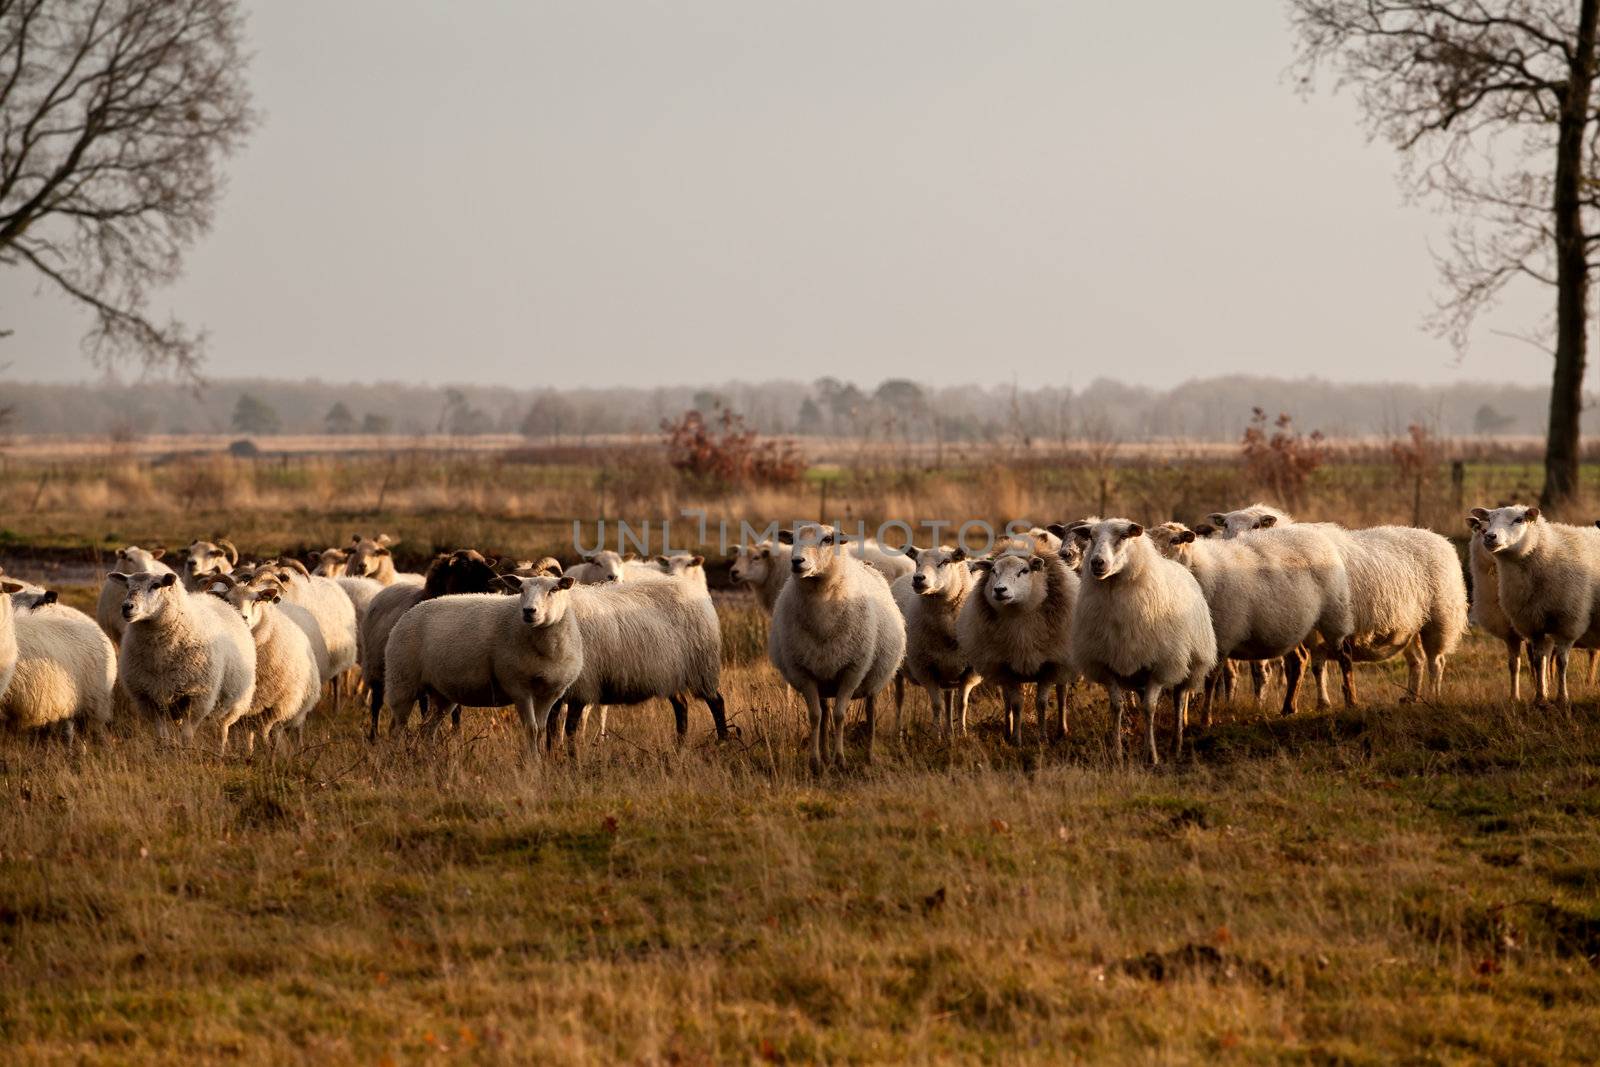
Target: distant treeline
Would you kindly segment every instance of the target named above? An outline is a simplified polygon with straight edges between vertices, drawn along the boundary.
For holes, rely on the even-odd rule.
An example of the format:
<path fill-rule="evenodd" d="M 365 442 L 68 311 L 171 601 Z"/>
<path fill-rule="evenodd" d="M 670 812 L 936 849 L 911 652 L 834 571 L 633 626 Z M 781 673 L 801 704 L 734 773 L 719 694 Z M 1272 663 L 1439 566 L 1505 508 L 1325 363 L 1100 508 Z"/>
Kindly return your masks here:
<path fill-rule="evenodd" d="M 1234 376 L 1192 380 L 1165 390 L 1130 386 L 1101 378 L 1084 389 L 989 386 L 930 388 L 900 378 L 865 387 L 826 378 L 813 382 L 730 383 L 714 387 L 523 389 L 504 386 L 429 386 L 250 379 L 217 380 L 197 389 L 170 384 L 0 384 L 0 404 L 10 408 L 6 432 L 105 435 L 128 439 L 150 434 L 482 433 L 519 433 L 533 440 L 581 440 L 591 435 L 652 432 L 692 408 L 714 419 L 723 411 L 737 413 L 751 429 L 774 435 L 843 435 L 883 440 L 970 442 L 1164 439 L 1237 440 L 1257 406 L 1272 415 L 1288 412 L 1302 431 L 1320 430 L 1331 436 L 1400 435 L 1413 423 L 1447 436 L 1542 433 L 1547 413 L 1547 388 L 1481 383 L 1428 386 L 1385 383 L 1356 384 Z"/>

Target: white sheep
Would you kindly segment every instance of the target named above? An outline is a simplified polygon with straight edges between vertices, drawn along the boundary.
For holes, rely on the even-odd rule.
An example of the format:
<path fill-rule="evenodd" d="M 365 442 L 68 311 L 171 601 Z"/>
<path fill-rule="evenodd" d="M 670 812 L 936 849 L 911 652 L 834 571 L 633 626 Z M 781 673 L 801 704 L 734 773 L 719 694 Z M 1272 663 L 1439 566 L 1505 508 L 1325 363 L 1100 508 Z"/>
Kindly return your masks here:
<path fill-rule="evenodd" d="M 255 685 L 251 701 L 240 718 L 250 731 L 248 745 L 252 752 L 257 734 L 268 743 L 279 739 L 285 726 L 295 727 L 297 740 L 302 739 L 306 718 L 318 702 L 322 682 L 321 669 L 314 651 L 310 634 L 280 607 L 282 588 L 273 580 L 247 584 L 228 580 L 231 576 L 215 576 L 208 588 L 240 614 L 250 631 L 256 654 Z M 224 722 L 225 730 L 235 723 Z"/>
<path fill-rule="evenodd" d="M 691 580 L 663 578 L 573 589 L 571 604 L 583 640 L 584 662 L 582 673 L 562 699 L 566 712 L 565 727 L 570 741 L 582 727 L 589 709 L 599 709 L 602 735 L 609 706 L 638 704 L 653 697 L 665 698 L 672 705 L 679 743 L 687 736 L 688 697 L 700 699 L 709 708 L 718 737 L 728 737 L 724 700 L 720 691 L 721 649 L 720 624 L 709 594 Z"/>
<path fill-rule="evenodd" d="M 1354 629 L 1348 576 L 1343 559 L 1331 541 L 1318 530 L 1301 526 L 1261 529 L 1250 536 L 1231 539 L 1198 539 L 1195 532 L 1178 523 L 1166 523 L 1148 530 L 1149 538 L 1163 556 L 1185 565 L 1195 577 L 1209 606 L 1218 657 L 1254 661 L 1283 658 L 1287 679 L 1282 714 L 1293 713 L 1304 662 L 1298 649 L 1316 634 L 1329 648 L 1340 649 Z M 1216 679 L 1214 675 L 1205 700 L 1205 722 L 1209 720 Z"/>
<path fill-rule="evenodd" d="M 349 599 L 356 614 L 358 632 L 373 601 L 386 587 L 371 578 L 347 576 L 337 576 L 332 579 Z M 358 642 L 357 657 L 360 663 L 361 650 Z"/>
<path fill-rule="evenodd" d="M 842 766 L 844 759 L 844 721 L 848 701 L 863 699 L 868 723 L 866 760 L 871 761 L 877 696 L 904 660 L 905 624 L 883 575 L 845 550 L 828 526 L 806 524 L 780 534 L 780 541 L 792 545 L 790 563 L 791 577 L 778 598 L 769 635 L 769 657 L 784 678 L 806 701 L 811 721 L 810 756 L 814 771 L 822 768 L 825 724 L 832 731 L 833 758 Z"/>
<path fill-rule="evenodd" d="M 1499 590 L 1499 569 L 1493 552 L 1484 546 L 1482 536 L 1486 524 L 1475 513 L 1466 516 L 1470 532 L 1468 557 L 1471 586 L 1469 622 L 1505 643 L 1507 669 L 1512 700 L 1521 701 L 1521 664 L 1527 642 L 1517 631 L 1501 606 Z"/>
<path fill-rule="evenodd" d="M 114 643 L 120 643 L 126 622 L 120 611 L 126 595 L 125 587 L 108 580 L 100 592 L 96 608 L 96 621 Z M 127 574 L 142 573 L 166 574 L 174 573 L 168 565 L 161 561 L 165 549 L 158 547 L 152 550 L 146 550 L 137 546 L 129 546 L 116 552 L 117 570 Z"/>
<path fill-rule="evenodd" d="M 1499 605 L 1516 632 L 1528 642 L 1537 701 L 1542 706 L 1549 701 L 1549 660 L 1553 659 L 1557 698 L 1564 707 L 1571 707 L 1567 672 L 1569 651 L 1576 645 L 1591 647 L 1600 642 L 1600 529 L 1548 522 L 1537 507 L 1514 505 L 1495 509 L 1473 508 L 1470 514 L 1480 522 L 1482 545 L 1492 554 L 1497 568 Z"/>
<path fill-rule="evenodd" d="M 1180 754 L 1190 694 L 1199 689 L 1217 664 L 1217 645 L 1206 600 L 1197 580 L 1183 565 L 1162 557 L 1140 525 L 1119 517 L 1076 529 L 1073 535 L 1083 542 L 1084 576 L 1073 615 L 1071 638 L 1074 661 L 1083 674 L 1107 688 L 1118 759 L 1122 759 L 1123 690 L 1140 692 L 1146 719 L 1149 756 L 1152 763 L 1158 763 L 1155 720 L 1162 692 L 1171 690 L 1175 714 L 1174 755 Z"/>
<path fill-rule="evenodd" d="M 966 733 L 970 694 L 983 679 L 959 647 L 958 622 L 964 604 L 977 583 L 965 551 L 959 547 L 942 546 L 919 551 L 912 548 L 907 551 L 916 566 L 912 573 L 896 580 L 891 589 L 905 619 L 906 647 L 902 671 L 911 682 L 924 688 L 929 697 L 933 729 L 942 736 L 954 735 L 958 720 L 963 737 Z M 897 699 L 897 733 L 900 728 Z"/>
<path fill-rule="evenodd" d="M 254 692 L 255 648 L 248 628 L 233 607 L 208 594 L 189 594 L 171 571 L 164 574 L 111 572 L 108 579 L 126 590 L 121 610 L 126 623 L 118 661 L 120 682 L 136 712 L 156 723 L 164 735 L 167 722 L 179 722 L 189 739 L 200 723 L 214 715 L 224 724 L 220 744 L 226 752 L 227 726 L 248 712 Z"/>
<path fill-rule="evenodd" d="M 584 561 L 565 568 L 564 574 L 573 578 L 577 584 L 595 585 L 619 582 L 624 579 L 626 561 L 620 553 L 610 550 L 600 550 L 585 557 Z"/>
<path fill-rule="evenodd" d="M 70 732 L 80 725 L 106 726 L 112 718 L 117 669 L 117 650 L 95 621 L 86 614 L 57 602 L 55 593 L 36 586 L 0 581 L 14 609 L 15 672 L 0 701 L 0 720 L 17 728 L 36 728 L 58 723 Z"/>
<path fill-rule="evenodd" d="M 180 572 L 186 588 L 191 592 L 200 591 L 205 587 L 207 579 L 213 575 L 231 573 L 239 561 L 238 549 L 229 541 L 219 537 L 215 542 L 200 540 L 194 541 L 183 550 Z"/>
<path fill-rule="evenodd" d="M 386 534 L 381 534 L 375 539 L 367 538 L 358 533 L 353 535 L 351 544 L 346 553 L 343 572 L 345 576 L 370 578 L 385 586 L 403 582 L 420 585 L 423 579 L 422 575 L 397 571 L 394 565 L 391 549 L 401 543 Z"/>
<path fill-rule="evenodd" d="M 553 719 L 558 700 L 574 685 L 585 664 L 584 645 L 572 603 L 573 578 L 507 576 L 502 581 L 517 590 L 517 597 L 488 593 L 437 596 L 407 610 L 389 635 L 384 657 L 388 665 L 387 696 L 396 731 L 403 729 L 418 698 L 427 697 L 431 704 L 425 724 L 429 730 L 437 726 L 447 706 L 494 707 L 515 704 L 530 745 L 536 752 L 539 733 Z"/>
<path fill-rule="evenodd" d="M 1006 715 L 1006 739 L 1020 744 L 1024 711 L 1024 685 L 1034 684 L 1040 744 L 1067 731 L 1065 693 L 1077 676 L 1071 652 L 1071 630 L 1080 583 L 1079 578 L 1060 557 L 1005 551 L 999 555 L 970 564 L 979 575 L 975 586 L 964 600 L 957 624 L 960 654 L 983 679 L 1001 687 Z M 1047 687 L 1054 687 L 1058 698 L 1056 722 L 1049 722 Z"/>
<path fill-rule="evenodd" d="M 755 592 L 759 604 L 770 616 L 790 575 L 790 546 L 770 541 L 764 541 L 753 544 L 737 546 L 732 559 L 729 574 L 733 583 L 749 588 Z"/>
<path fill-rule="evenodd" d="M 446 595 L 487 592 L 496 587 L 499 576 L 490 561 L 474 550 L 460 548 L 454 552 L 435 556 L 421 586 L 398 582 L 387 587 L 370 602 L 362 624 L 360 640 L 362 675 L 369 692 L 370 712 L 369 738 L 376 739 L 381 710 L 385 703 L 386 647 L 393 628 L 409 610 L 422 602 Z"/>
<path fill-rule="evenodd" d="M 1310 643 L 1312 665 L 1317 675 L 1319 707 L 1327 707 L 1326 660 L 1333 656 L 1340 660 L 1346 706 L 1356 705 L 1353 663 L 1381 662 L 1403 654 L 1408 662 L 1407 700 L 1421 699 L 1425 681 L 1436 697 L 1442 689 L 1445 659 L 1456 649 L 1467 625 L 1467 595 L 1460 560 L 1450 541 L 1432 531 L 1400 526 L 1381 526 L 1351 530 L 1332 523 L 1296 524 L 1290 515 L 1261 503 L 1248 508 L 1210 517 L 1223 520 L 1224 537 L 1253 536 L 1256 531 L 1293 526 L 1314 529 L 1329 537 L 1344 559 L 1349 581 L 1354 630 L 1348 656 L 1320 641 Z"/>
<path fill-rule="evenodd" d="M 336 580 L 313 575 L 297 560 L 284 558 L 255 569 L 255 578 L 274 577 L 281 588 L 282 597 L 279 608 L 306 631 L 313 644 L 313 650 L 322 649 L 317 656 L 322 683 L 327 686 L 357 666 L 360 636 L 354 604 Z"/>
<path fill-rule="evenodd" d="M 335 579 L 347 576 L 349 553 L 343 549 L 336 547 L 331 547 L 323 550 L 308 552 L 308 559 L 313 574 Z"/>

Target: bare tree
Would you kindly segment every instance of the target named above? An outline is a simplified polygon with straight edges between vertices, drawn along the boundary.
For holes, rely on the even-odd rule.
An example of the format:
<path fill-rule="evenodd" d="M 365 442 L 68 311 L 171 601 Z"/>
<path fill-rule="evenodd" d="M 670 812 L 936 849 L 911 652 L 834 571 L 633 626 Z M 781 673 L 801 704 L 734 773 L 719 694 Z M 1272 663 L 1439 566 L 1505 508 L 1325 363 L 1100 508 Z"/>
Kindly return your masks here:
<path fill-rule="evenodd" d="M 237 0 L 0 0 L 0 264 L 29 268 L 93 313 L 95 324 L 84 344 L 91 358 L 102 364 L 128 357 L 194 375 L 205 339 L 173 319 L 159 324 L 148 315 L 148 288 L 177 278 L 183 252 L 209 227 L 222 186 L 219 160 L 237 148 L 253 124 L 240 44 L 242 17 Z"/>
<path fill-rule="evenodd" d="M 1555 288 L 1554 361 L 1542 502 L 1554 510 L 1573 503 L 1578 489 L 1580 422 L 1589 308 L 1589 278 L 1600 229 L 1596 224 L 1600 201 L 1600 131 L 1594 97 L 1598 0 L 1288 0 L 1300 43 L 1299 62 L 1307 81 L 1324 67 L 1335 71 L 1339 85 L 1355 91 L 1373 132 L 1390 140 L 1402 154 L 1405 179 L 1416 196 L 1437 200 L 1460 217 L 1439 267 L 1445 290 L 1432 321 L 1439 332 L 1462 347 L 1472 321 L 1514 281 L 1529 280 Z"/>

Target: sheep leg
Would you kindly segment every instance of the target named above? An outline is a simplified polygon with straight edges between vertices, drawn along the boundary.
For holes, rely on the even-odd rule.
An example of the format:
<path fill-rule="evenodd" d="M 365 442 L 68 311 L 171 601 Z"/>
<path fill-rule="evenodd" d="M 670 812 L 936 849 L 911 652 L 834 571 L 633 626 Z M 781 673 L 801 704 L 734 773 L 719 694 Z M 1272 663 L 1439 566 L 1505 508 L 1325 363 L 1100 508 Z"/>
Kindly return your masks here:
<path fill-rule="evenodd" d="M 1589 657 L 1586 675 L 1586 684 L 1593 685 L 1596 679 L 1597 671 L 1597 667 L 1600 667 L 1600 649 L 1591 649 L 1589 652 Z"/>
<path fill-rule="evenodd" d="M 726 719 L 725 702 L 724 698 L 719 691 L 703 698 L 711 714 L 718 739 L 724 741 L 728 739 L 728 727 Z"/>
<path fill-rule="evenodd" d="M 1535 689 L 1535 705 L 1541 707 L 1548 704 L 1548 672 L 1546 668 L 1546 661 L 1549 654 L 1548 647 L 1548 639 L 1529 645 L 1530 672 L 1533 677 Z"/>
<path fill-rule="evenodd" d="M 1403 651 L 1408 669 L 1406 701 L 1416 701 L 1422 698 L 1422 691 L 1426 670 L 1426 655 L 1419 635 L 1408 642 Z"/>
<path fill-rule="evenodd" d="M 982 682 L 980 677 L 973 675 L 961 686 L 959 703 L 960 717 L 960 733 L 963 738 L 967 735 L 967 713 L 970 702 L 971 692 Z"/>
<path fill-rule="evenodd" d="M 1231 706 L 1235 691 L 1237 680 L 1237 667 L 1233 661 L 1224 659 L 1218 668 L 1221 673 L 1221 685 L 1224 703 Z"/>
<path fill-rule="evenodd" d="M 1511 696 L 1513 702 L 1521 702 L 1520 686 L 1521 678 L 1521 665 L 1524 643 L 1519 636 L 1513 635 L 1505 639 L 1507 662 Z"/>
<path fill-rule="evenodd" d="M 678 745 L 682 746 L 688 731 L 688 711 L 687 702 L 679 695 L 674 694 L 668 698 L 673 710 Z"/>
<path fill-rule="evenodd" d="M 869 694 L 865 697 L 864 708 L 866 727 L 866 746 L 864 762 L 870 765 L 873 761 L 876 729 L 875 722 L 875 712 L 876 694 Z M 835 702 L 836 714 L 842 723 L 842 716 L 839 717 L 838 708 L 845 705 L 841 702 Z M 842 760 L 842 728 L 840 732 L 841 741 L 839 746 L 841 762 Z"/>
<path fill-rule="evenodd" d="M 516 712 L 523 728 L 530 752 L 537 755 L 538 751 L 538 737 L 542 721 L 536 715 L 536 711 L 532 696 L 528 695 L 515 701 Z"/>
<path fill-rule="evenodd" d="M 820 773 L 822 769 L 823 735 L 826 709 L 814 683 L 808 683 L 801 693 L 807 707 L 810 723 L 810 762 L 813 773 Z"/>
<path fill-rule="evenodd" d="M 1044 683 L 1036 683 L 1034 696 L 1035 710 L 1038 726 L 1038 742 L 1041 747 L 1047 744 L 1051 738 L 1049 706 L 1049 691 Z"/>
<path fill-rule="evenodd" d="M 1173 700 L 1176 719 L 1176 729 L 1172 753 L 1174 762 L 1182 758 L 1184 736 L 1188 712 L 1189 698 L 1189 687 L 1185 684 L 1173 689 Z"/>
<path fill-rule="evenodd" d="M 1068 701 L 1069 685 L 1057 683 L 1053 688 L 1056 700 L 1057 718 L 1054 726 L 1055 734 L 1058 738 L 1065 738 L 1068 733 Z"/>
<path fill-rule="evenodd" d="M 1570 645 L 1557 645 L 1554 651 L 1554 661 L 1559 705 L 1569 713 L 1571 709 L 1570 695 L 1568 685 L 1568 669 Z"/>
<path fill-rule="evenodd" d="M 1344 702 L 1347 708 L 1358 706 L 1358 701 L 1354 687 L 1353 650 L 1353 640 L 1347 639 L 1338 647 L 1337 656 L 1341 672 Z"/>
<path fill-rule="evenodd" d="M 1268 674 L 1268 663 L 1264 661 L 1251 661 L 1250 666 L 1253 687 L 1254 707 L 1260 708 L 1269 679 Z"/>
<path fill-rule="evenodd" d="M 1158 765 L 1160 761 L 1157 744 L 1156 718 L 1162 688 L 1159 683 L 1151 682 L 1144 687 L 1143 700 L 1147 731 L 1148 751 L 1152 767 Z"/>
<path fill-rule="evenodd" d="M 1004 694 L 1006 709 L 1006 740 L 1011 743 L 1021 745 L 1021 724 L 1023 716 L 1024 696 L 1021 684 L 1006 687 Z"/>
<path fill-rule="evenodd" d="M 894 698 L 896 715 L 895 722 L 896 737 L 902 737 L 904 733 L 902 718 L 905 694 L 906 679 L 904 669 L 899 669 L 894 676 Z"/>
<path fill-rule="evenodd" d="M 1109 704 L 1109 717 L 1113 725 L 1113 736 L 1115 756 L 1119 765 L 1124 764 L 1124 747 L 1123 740 L 1125 705 L 1121 688 L 1115 683 L 1108 683 L 1106 687 Z"/>
<path fill-rule="evenodd" d="M 370 743 L 377 740 L 380 715 L 384 702 L 384 688 L 381 683 L 369 686 L 370 727 L 368 737 Z"/>
<path fill-rule="evenodd" d="M 936 684 L 931 683 L 925 686 L 930 702 L 932 727 L 936 735 L 944 737 L 949 717 L 948 694 Z M 898 728 L 898 711 L 897 713 L 897 730 Z"/>
<path fill-rule="evenodd" d="M 1298 690 L 1302 676 L 1306 668 L 1308 655 L 1303 647 L 1298 647 L 1289 651 L 1282 659 L 1285 681 L 1285 692 L 1281 712 L 1284 717 L 1295 714 Z"/>

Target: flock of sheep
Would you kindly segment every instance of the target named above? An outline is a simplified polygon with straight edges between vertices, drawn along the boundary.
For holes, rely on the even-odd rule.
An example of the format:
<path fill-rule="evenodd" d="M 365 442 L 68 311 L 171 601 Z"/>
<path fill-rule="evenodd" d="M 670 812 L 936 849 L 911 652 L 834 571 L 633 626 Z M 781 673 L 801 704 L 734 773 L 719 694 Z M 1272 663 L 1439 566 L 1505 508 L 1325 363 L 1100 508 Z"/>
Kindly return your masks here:
<path fill-rule="evenodd" d="M 1339 663 L 1345 702 L 1355 703 L 1354 664 L 1406 657 L 1410 699 L 1441 686 L 1445 661 L 1468 626 L 1468 593 L 1456 549 L 1437 533 L 1405 526 L 1346 529 L 1330 523 L 1302 523 L 1259 503 L 1194 527 L 1093 518 L 1026 531 L 978 558 L 957 547 L 896 550 L 808 523 L 737 551 L 729 573 L 770 612 L 769 658 L 809 710 L 811 763 L 844 762 L 844 710 L 853 699 L 864 701 L 870 760 L 877 699 L 895 682 L 898 732 L 905 684 L 923 689 L 938 734 L 964 733 L 971 691 L 986 680 L 1002 692 L 1007 738 L 1021 740 L 1027 686 L 1032 685 L 1040 740 L 1066 732 L 1069 689 L 1080 679 L 1105 687 L 1119 757 L 1126 709 L 1143 707 L 1150 761 L 1159 761 L 1156 714 L 1166 696 L 1173 713 L 1172 753 L 1180 753 L 1191 700 L 1208 723 L 1213 706 L 1232 697 L 1237 664 L 1249 665 L 1257 699 L 1281 662 L 1284 714 L 1292 713 L 1305 671 L 1313 673 L 1319 708 L 1329 705 L 1327 662 Z M 606 707 L 666 698 L 684 735 L 691 698 L 707 703 L 720 738 L 729 732 L 720 686 L 721 634 L 702 556 L 682 554 L 636 562 L 605 550 L 565 569 L 558 560 L 494 560 L 468 548 L 435 556 L 424 575 L 397 572 L 388 539 L 357 536 L 346 548 L 246 564 L 228 541 L 194 541 L 170 567 L 159 550 L 122 549 L 91 619 L 38 586 L 0 577 L 0 722 L 21 728 L 72 730 L 125 714 L 165 735 L 216 720 L 224 752 L 234 726 L 247 730 L 248 746 L 300 729 L 322 699 L 366 686 L 374 739 L 385 706 L 400 730 L 420 703 L 428 730 L 462 707 L 515 707 L 530 740 L 575 739 L 593 709 L 604 736 Z M 1505 641 L 1512 697 L 1520 698 L 1520 660 L 1528 654 L 1539 700 L 1569 701 L 1566 664 L 1571 648 L 1600 649 L 1600 529 L 1553 524 L 1530 506 L 1471 511 L 1472 622 Z"/>

